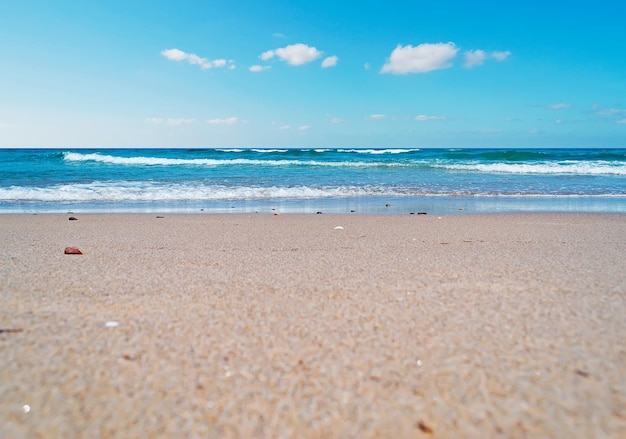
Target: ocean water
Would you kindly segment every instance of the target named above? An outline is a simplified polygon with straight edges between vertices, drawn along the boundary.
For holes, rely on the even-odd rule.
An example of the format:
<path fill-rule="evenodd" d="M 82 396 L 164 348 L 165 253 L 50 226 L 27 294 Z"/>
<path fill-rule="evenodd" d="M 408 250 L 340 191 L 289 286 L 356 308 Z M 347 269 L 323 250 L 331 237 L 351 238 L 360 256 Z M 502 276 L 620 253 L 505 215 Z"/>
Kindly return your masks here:
<path fill-rule="evenodd" d="M 626 213 L 626 149 L 267 149 L 0 149 L 0 213 L 90 212 L 265 213 L 385 213 L 402 214 L 424 212 L 435 214 L 510 212 L 597 212 Z"/>

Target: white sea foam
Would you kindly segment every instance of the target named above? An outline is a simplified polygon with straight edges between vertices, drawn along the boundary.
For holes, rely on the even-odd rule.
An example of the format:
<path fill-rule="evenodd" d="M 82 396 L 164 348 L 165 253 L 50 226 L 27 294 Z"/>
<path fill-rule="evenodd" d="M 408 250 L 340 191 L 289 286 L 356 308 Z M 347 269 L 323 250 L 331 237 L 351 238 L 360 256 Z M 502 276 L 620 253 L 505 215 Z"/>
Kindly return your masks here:
<path fill-rule="evenodd" d="M 355 148 L 357 149 L 338 149 L 337 152 L 347 153 L 370 154 L 374 155 L 391 154 L 400 154 L 412 152 L 420 150 L 418 149 L 401 149 L 397 148 L 385 149 L 361 149 Z"/>
<path fill-rule="evenodd" d="M 240 165 L 263 166 L 279 167 L 286 166 L 306 166 L 329 167 L 377 167 L 382 166 L 403 167 L 410 166 L 405 163 L 385 163 L 381 162 L 345 161 L 328 162 L 313 160 L 290 160 L 286 159 L 276 160 L 240 159 L 207 159 L 203 158 L 187 159 L 173 159 L 167 158 L 136 156 L 138 157 L 125 157 L 108 155 L 96 153 L 86 154 L 71 152 L 64 152 L 64 159 L 68 161 L 90 161 L 120 165 L 132 165 L 139 166 L 143 165 L 152 166 L 170 166 L 175 165 L 216 166 Z"/>
<path fill-rule="evenodd" d="M 374 187 L 338 187 L 330 188 L 301 186 L 287 187 L 274 186 L 268 187 L 247 187 L 201 186 L 189 184 L 160 184 L 149 182 L 95 182 L 87 184 L 59 185 L 48 187 L 18 187 L 0 188 L 0 200 L 5 201 L 77 202 L 120 201 L 171 201 L 218 200 L 251 200 L 281 198 L 291 198 L 295 199 L 306 198 L 341 197 L 359 196 L 389 193 L 394 193 L 393 189 Z"/>
<path fill-rule="evenodd" d="M 580 197 L 580 194 L 561 194 L 482 192 L 467 192 L 410 187 L 377 185 L 363 186 L 316 187 L 304 186 L 271 186 L 267 187 L 245 186 L 232 187 L 216 185 L 202 185 L 187 183 L 160 183 L 148 181 L 138 182 L 118 181 L 114 182 L 96 182 L 85 184 L 65 184 L 46 187 L 28 187 L 14 186 L 0 189 L 0 201 L 11 202 L 134 202 L 204 201 L 291 199 L 345 198 L 354 197 L 409 196 L 459 196 L 508 197 Z M 594 195 L 608 198 L 625 198 L 626 194 L 613 194 L 611 195 Z"/>
<path fill-rule="evenodd" d="M 586 175 L 626 175 L 626 165 L 620 162 L 598 161 L 589 162 L 575 161 L 566 161 L 564 162 L 513 163 L 437 163 L 430 165 L 435 168 L 464 171 L 474 171 L 490 173 L 536 174 L 563 174 Z"/>

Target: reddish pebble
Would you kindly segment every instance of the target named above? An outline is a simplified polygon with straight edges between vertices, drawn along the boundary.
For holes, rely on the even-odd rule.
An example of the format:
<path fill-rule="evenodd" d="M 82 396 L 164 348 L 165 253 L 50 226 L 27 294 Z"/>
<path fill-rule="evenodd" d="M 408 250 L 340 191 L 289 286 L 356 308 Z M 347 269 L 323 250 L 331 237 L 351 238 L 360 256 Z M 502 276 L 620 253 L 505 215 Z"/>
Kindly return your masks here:
<path fill-rule="evenodd" d="M 78 248 L 70 247 L 66 247 L 64 251 L 65 254 L 79 254 L 77 255 L 83 254 Z"/>

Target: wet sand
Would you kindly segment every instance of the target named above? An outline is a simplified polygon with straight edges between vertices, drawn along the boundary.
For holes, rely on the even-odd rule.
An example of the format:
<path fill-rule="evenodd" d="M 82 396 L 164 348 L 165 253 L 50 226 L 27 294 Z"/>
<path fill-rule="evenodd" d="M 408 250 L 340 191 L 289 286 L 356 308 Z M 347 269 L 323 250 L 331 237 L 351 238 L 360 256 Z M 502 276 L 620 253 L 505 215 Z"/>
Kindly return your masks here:
<path fill-rule="evenodd" d="M 167 215 L 75 215 L 78 221 L 68 221 L 68 215 L 0 215 L 0 437 L 193 437 L 310 438 L 521 437 L 618 438 L 626 435 L 626 215 L 542 214 L 461 215 Z M 83 255 L 64 255 L 67 246 L 78 247 Z"/>

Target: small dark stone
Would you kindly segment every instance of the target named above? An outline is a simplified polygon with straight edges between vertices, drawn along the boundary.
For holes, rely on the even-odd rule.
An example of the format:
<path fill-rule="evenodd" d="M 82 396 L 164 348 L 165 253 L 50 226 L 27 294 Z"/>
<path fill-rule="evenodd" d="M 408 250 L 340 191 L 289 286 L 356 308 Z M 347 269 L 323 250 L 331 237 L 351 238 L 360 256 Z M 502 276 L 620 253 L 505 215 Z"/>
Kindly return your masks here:
<path fill-rule="evenodd" d="M 1 328 L 0 331 L 0 333 L 18 333 L 23 331 L 23 329 L 21 328 Z"/>
<path fill-rule="evenodd" d="M 156 218 L 157 218 L 161 219 L 165 217 L 163 216 L 156 216 Z"/>
<path fill-rule="evenodd" d="M 72 216 L 70 217 L 69 218 L 70 221 L 74 221 L 79 220 L 75 217 Z"/>
<path fill-rule="evenodd" d="M 420 420 L 416 425 L 417 428 L 424 433 L 429 434 L 435 433 L 434 432 L 433 428 L 429 426 L 423 421 Z"/>
<path fill-rule="evenodd" d="M 65 254 L 72 255 L 80 255 L 84 254 L 77 248 L 71 247 L 66 247 L 64 251 Z"/>

